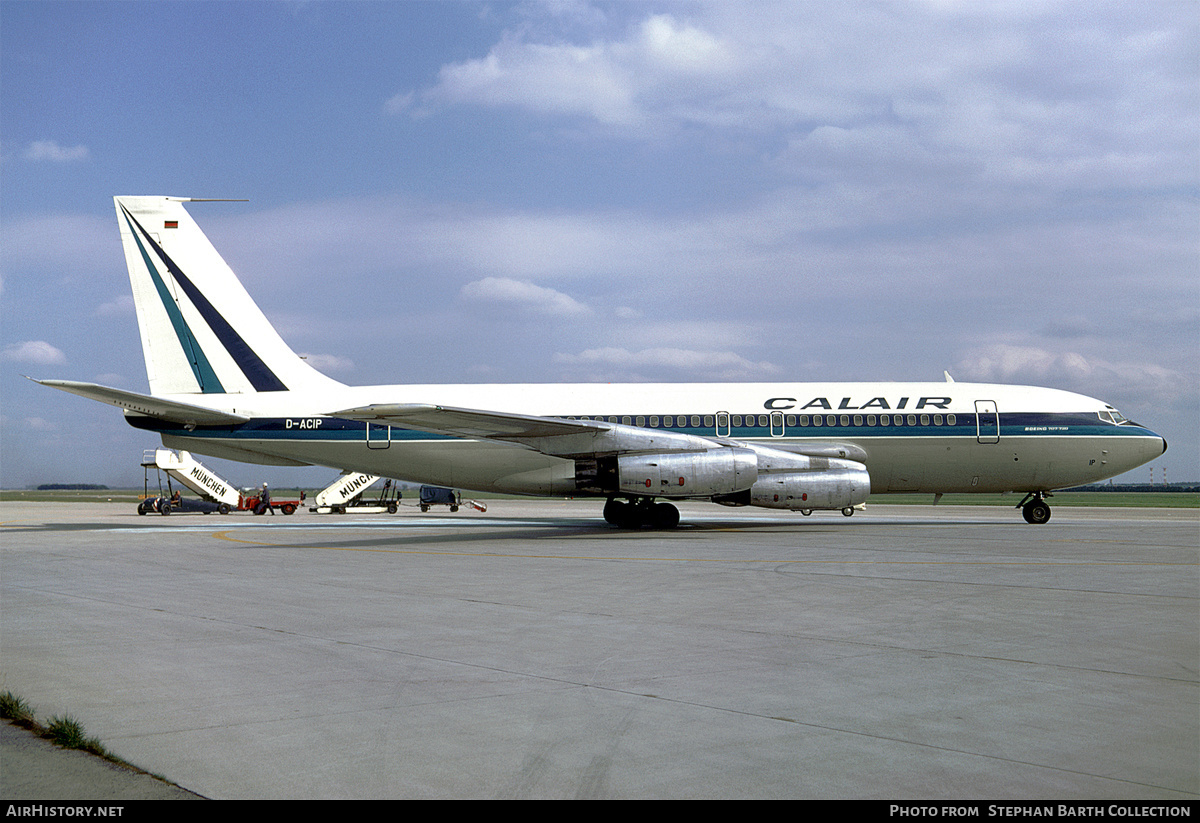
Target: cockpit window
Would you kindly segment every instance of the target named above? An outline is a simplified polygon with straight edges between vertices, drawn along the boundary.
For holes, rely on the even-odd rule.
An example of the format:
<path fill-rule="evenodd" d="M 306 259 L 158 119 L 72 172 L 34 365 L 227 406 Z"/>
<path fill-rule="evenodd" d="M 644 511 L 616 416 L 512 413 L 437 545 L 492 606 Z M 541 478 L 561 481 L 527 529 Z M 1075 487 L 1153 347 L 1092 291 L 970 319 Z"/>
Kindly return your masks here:
<path fill-rule="evenodd" d="M 1118 425 L 1128 422 L 1126 418 L 1118 411 L 1114 409 L 1109 409 L 1098 413 L 1101 420 Z"/>

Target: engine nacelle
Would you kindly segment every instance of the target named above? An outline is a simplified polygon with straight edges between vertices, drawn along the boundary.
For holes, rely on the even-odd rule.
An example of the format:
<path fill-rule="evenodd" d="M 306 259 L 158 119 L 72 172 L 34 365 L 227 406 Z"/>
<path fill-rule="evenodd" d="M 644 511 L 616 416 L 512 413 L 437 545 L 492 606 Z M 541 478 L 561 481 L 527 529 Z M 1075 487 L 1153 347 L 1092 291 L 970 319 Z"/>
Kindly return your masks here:
<path fill-rule="evenodd" d="M 696 452 L 628 455 L 576 460 L 576 485 L 578 490 L 605 494 L 618 493 L 627 495 L 675 498 L 709 497 L 745 491 L 752 487 L 758 477 L 758 458 L 753 450 L 735 447 Z"/>
<path fill-rule="evenodd" d="M 842 510 L 864 503 L 870 493 L 870 476 L 864 464 L 855 460 L 815 455 L 799 454 L 756 444 L 754 449 L 758 458 L 758 476 L 756 482 L 747 490 L 733 494 L 713 496 L 714 502 L 732 506 L 751 506 L 795 510 Z"/>
<path fill-rule="evenodd" d="M 797 510 L 842 510 L 865 502 L 870 493 L 870 479 L 866 468 L 859 464 L 850 464 L 817 471 L 763 474 L 749 490 L 748 505 L 770 508 Z M 846 464 L 850 461 L 835 461 Z"/>

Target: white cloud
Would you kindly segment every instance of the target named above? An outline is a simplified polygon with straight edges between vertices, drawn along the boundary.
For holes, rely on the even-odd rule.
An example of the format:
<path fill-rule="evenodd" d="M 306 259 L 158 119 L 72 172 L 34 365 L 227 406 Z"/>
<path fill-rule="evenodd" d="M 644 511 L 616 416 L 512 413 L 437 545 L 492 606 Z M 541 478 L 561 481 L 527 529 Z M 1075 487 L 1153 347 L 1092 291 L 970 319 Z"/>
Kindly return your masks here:
<path fill-rule="evenodd" d="M 11 344 L 5 347 L 0 353 L 0 360 L 27 363 L 38 365 L 55 365 L 67 363 L 67 358 L 63 352 L 48 342 L 36 340 Z"/>
<path fill-rule="evenodd" d="M 667 347 L 650 348 L 634 351 L 618 347 L 604 347 L 585 350 L 577 354 L 559 353 L 554 355 L 554 362 L 565 366 L 600 367 L 614 369 L 626 375 L 648 369 L 688 374 L 713 379 L 733 380 L 760 377 L 776 374 L 779 370 L 774 364 L 765 361 L 754 362 L 732 352 L 706 351 Z"/>
<path fill-rule="evenodd" d="M 738 321 L 730 319 L 694 319 L 683 317 L 676 319 L 658 317 L 645 319 L 636 325 L 637 340 L 646 348 L 666 351 L 679 350 L 685 345 L 690 349 L 708 352 L 754 348 L 761 346 L 762 329 L 753 321 Z"/>
<path fill-rule="evenodd" d="M 341 373 L 353 371 L 355 367 L 353 360 L 336 355 L 326 354 L 299 354 L 312 367 L 323 373 Z"/>
<path fill-rule="evenodd" d="M 71 271 L 110 267 L 118 271 L 124 271 L 119 238 L 115 229 L 115 218 L 110 214 L 102 217 L 94 214 L 56 213 L 14 218 L 0 223 L 0 248 L 4 249 L 0 262 L 3 266 L 6 288 L 11 286 L 14 278 L 28 268 L 41 272 L 56 270 Z"/>
<path fill-rule="evenodd" d="M 588 307 L 563 293 L 525 281 L 508 278 L 489 277 L 463 285 L 460 294 L 464 300 L 487 304 L 505 304 L 541 314 L 564 317 L 586 314 L 590 312 Z"/>
<path fill-rule="evenodd" d="M 532 44 L 507 40 L 494 47 L 486 57 L 443 67 L 436 87 L 425 94 L 424 99 L 431 103 L 474 104 L 521 107 L 544 113 L 585 115 L 602 123 L 625 124 L 640 116 L 631 98 L 632 82 L 628 68 L 615 63 L 604 45 L 581 46 Z"/>
<path fill-rule="evenodd" d="M 954 368 L 953 373 L 958 380 L 1043 385 L 1081 392 L 1089 395 L 1113 393 L 1169 403 L 1187 389 L 1189 381 L 1174 370 L 1156 363 L 1121 361 L 1113 361 L 1072 351 L 1051 351 L 1036 346 L 1005 344 L 996 344 L 969 352 Z"/>
<path fill-rule="evenodd" d="M 352 266 L 357 271 L 393 275 L 408 268 L 422 272 L 450 270 L 477 278 L 488 276 L 533 281 L 546 277 L 558 278 L 604 274 L 623 275 L 650 253 L 659 258 L 654 246 L 661 243 L 661 229 L 635 214 L 589 212 L 553 213 L 409 201 L 401 197 L 382 196 L 297 204 L 233 218 L 216 215 L 201 223 L 224 257 L 252 288 L 256 277 L 272 274 L 326 277 L 324 271 Z M 0 242 L 11 233 L 0 225 Z"/>
<path fill-rule="evenodd" d="M 1101 190 L 1114 183 L 1130 186 L 1169 185 L 1194 154 L 1198 98 L 1194 72 L 1196 21 L 1183 5 L 1156 4 L 1132 13 L 1122 4 L 1073 5 L 1017 4 L 1003 8 L 990 4 L 804 4 L 786 3 L 688 5 L 688 20 L 648 12 L 614 37 L 599 23 L 570 43 L 561 29 L 523 23 L 505 33 L 485 56 L 444 65 L 431 89 L 398 93 L 387 109 L 426 114 L 448 105 L 504 107 L 591 121 L 605 133 L 641 139 L 693 127 L 710 127 L 731 135 L 755 134 L 788 144 L 784 166 L 793 170 L 889 169 L 916 176 L 969 170 L 973 176 L 1020 185 L 1046 181 Z"/>
<path fill-rule="evenodd" d="M 96 309 L 95 314 L 102 317 L 132 314 L 135 309 L 134 303 L 132 295 L 122 295 L 101 304 Z"/>
<path fill-rule="evenodd" d="M 523 108 L 544 114 L 581 116 L 612 127 L 644 126 L 668 119 L 710 119 L 705 106 L 698 104 L 722 88 L 711 84 L 736 69 L 740 61 L 725 41 L 703 29 L 661 14 L 650 16 L 629 30 L 623 40 L 596 39 L 587 44 L 529 42 L 521 35 L 509 34 L 484 57 L 443 66 L 437 84 L 420 95 L 426 105 L 468 104 Z M 412 93 L 399 93 L 389 100 L 385 108 L 394 113 L 414 109 Z"/>
<path fill-rule="evenodd" d="M 733 59 L 726 45 L 717 37 L 696 27 L 677 23 L 672 16 L 660 14 L 649 17 L 638 28 L 634 55 L 640 58 L 651 67 L 660 67 L 664 70 L 683 75 L 709 75 L 721 73 L 731 67 Z"/>
<path fill-rule="evenodd" d="M 55 141 L 51 140 L 33 141 L 27 149 L 24 156 L 28 160 L 37 162 L 44 161 L 59 163 L 67 163 L 81 161 L 89 159 L 90 153 L 87 147 L 83 145 L 68 147 L 61 146 Z"/>
<path fill-rule="evenodd" d="M 386 112 L 390 114 L 399 114 L 405 111 L 412 110 L 415 99 L 415 92 L 411 92 L 397 94 L 387 100 L 384 107 Z"/>

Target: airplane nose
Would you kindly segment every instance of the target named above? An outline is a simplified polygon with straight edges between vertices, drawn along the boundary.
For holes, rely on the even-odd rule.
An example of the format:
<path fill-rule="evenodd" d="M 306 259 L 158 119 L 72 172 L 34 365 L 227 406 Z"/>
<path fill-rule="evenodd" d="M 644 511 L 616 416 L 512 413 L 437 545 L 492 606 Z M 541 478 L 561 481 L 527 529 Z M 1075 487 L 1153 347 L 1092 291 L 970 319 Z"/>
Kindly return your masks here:
<path fill-rule="evenodd" d="M 1168 447 L 1166 439 L 1161 435 L 1159 435 L 1148 428 L 1137 423 L 1132 423 L 1130 424 L 1143 429 L 1150 435 L 1159 439 L 1162 445 L 1161 453 L 1165 453 Z"/>

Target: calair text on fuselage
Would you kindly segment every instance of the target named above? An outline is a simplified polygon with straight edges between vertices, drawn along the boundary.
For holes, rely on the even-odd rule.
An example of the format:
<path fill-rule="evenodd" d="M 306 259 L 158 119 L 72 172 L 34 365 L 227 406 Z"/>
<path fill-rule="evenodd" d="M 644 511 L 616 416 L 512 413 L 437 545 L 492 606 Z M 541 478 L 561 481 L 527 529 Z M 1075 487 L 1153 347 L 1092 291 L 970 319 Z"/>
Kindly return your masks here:
<path fill-rule="evenodd" d="M 855 402 L 858 398 L 842 397 L 835 406 L 829 398 L 817 397 L 800 406 L 797 398 L 787 397 L 773 397 L 765 401 L 764 408 L 773 411 L 794 409 L 805 410 L 813 409 L 830 410 L 864 410 L 868 409 L 889 410 L 903 410 L 909 408 L 911 397 L 901 397 L 897 400 L 890 401 L 883 397 L 873 397 L 860 405 Z M 941 396 L 931 397 L 920 397 L 912 407 L 916 410 L 931 408 L 946 410 L 953 398 Z"/>

